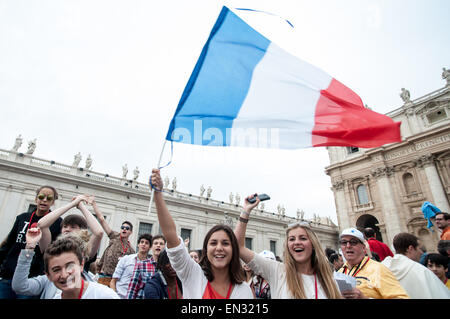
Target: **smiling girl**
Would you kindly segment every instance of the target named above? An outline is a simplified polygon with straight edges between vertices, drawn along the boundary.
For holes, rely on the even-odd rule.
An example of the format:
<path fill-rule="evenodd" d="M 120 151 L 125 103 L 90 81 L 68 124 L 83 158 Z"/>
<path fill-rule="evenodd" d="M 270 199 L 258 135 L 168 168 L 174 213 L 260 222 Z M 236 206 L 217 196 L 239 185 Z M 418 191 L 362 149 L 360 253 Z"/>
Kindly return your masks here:
<path fill-rule="evenodd" d="M 256 194 L 246 198 L 244 205 L 244 212 L 241 213 L 235 232 L 237 238 L 240 245 L 240 257 L 254 272 L 267 280 L 270 286 L 272 299 L 329 299 L 342 298 L 333 277 L 328 261 L 316 235 L 307 223 L 297 223 L 289 225 L 286 231 L 286 239 L 284 253 L 284 264 L 279 262 L 264 258 L 245 247 L 245 234 L 247 225 L 251 210 L 258 205 L 260 201 L 256 197 L 256 202 L 252 204 L 248 203 L 248 199 L 253 198 Z"/>
<path fill-rule="evenodd" d="M 190 257 L 183 241 L 176 233 L 176 225 L 166 206 L 161 190 L 164 186 L 158 169 L 152 169 L 151 183 L 156 189 L 154 199 L 161 229 L 167 241 L 167 252 L 172 266 L 183 284 L 183 298 L 188 299 L 253 299 L 253 295 L 250 287 L 244 280 L 241 265 L 239 259 L 239 248 L 236 237 L 230 227 L 223 225 L 216 225 L 208 232 L 204 240 L 201 260 L 198 264 Z"/>

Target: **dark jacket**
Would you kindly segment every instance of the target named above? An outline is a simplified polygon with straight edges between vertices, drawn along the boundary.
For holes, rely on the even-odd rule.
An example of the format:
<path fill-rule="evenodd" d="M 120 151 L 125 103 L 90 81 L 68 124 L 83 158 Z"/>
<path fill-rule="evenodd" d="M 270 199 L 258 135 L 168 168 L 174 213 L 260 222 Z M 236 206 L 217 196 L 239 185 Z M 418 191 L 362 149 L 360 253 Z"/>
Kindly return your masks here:
<path fill-rule="evenodd" d="M 6 240 L 0 248 L 0 277 L 6 279 L 12 279 L 17 263 L 18 257 L 22 249 L 24 249 L 26 245 L 26 233 L 28 229 L 31 217 L 36 208 L 34 205 L 30 205 L 30 209 L 28 211 L 17 216 L 14 224 Z M 43 255 L 40 250 L 39 245 L 37 245 L 35 249 L 35 254 L 31 265 L 29 278 L 44 274 L 44 268 Z M 58 217 L 58 220 L 50 226 L 50 230 L 52 237 L 52 242 L 61 232 L 61 223 L 62 219 Z M 30 224 L 37 222 L 42 218 L 34 214 Z"/>
<path fill-rule="evenodd" d="M 157 271 L 150 279 L 145 285 L 144 292 L 144 298 L 147 299 L 168 299 L 167 283 L 163 275 L 160 271 Z M 179 286 L 181 291 L 182 291 L 181 281 L 177 278 L 178 286 Z"/>

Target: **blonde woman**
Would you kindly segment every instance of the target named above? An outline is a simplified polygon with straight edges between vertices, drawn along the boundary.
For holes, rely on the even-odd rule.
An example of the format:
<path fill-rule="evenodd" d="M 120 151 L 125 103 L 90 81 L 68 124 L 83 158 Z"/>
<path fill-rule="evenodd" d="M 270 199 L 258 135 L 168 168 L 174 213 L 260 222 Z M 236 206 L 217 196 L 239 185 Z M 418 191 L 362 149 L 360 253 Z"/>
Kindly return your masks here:
<path fill-rule="evenodd" d="M 248 199 L 253 198 L 257 194 L 249 196 L 245 199 L 244 210 L 241 214 L 237 225 L 235 231 L 240 247 L 240 258 L 257 274 L 261 276 L 268 281 L 270 286 L 272 299 L 333 299 L 342 298 L 334 279 L 332 270 L 330 268 L 329 263 L 317 237 L 310 227 L 308 223 L 297 223 L 289 225 L 286 231 L 286 240 L 284 250 L 284 263 L 279 262 L 264 258 L 245 247 L 245 234 L 247 225 L 252 209 L 259 204 L 259 200 L 256 196 L 256 202 L 249 204 Z"/>

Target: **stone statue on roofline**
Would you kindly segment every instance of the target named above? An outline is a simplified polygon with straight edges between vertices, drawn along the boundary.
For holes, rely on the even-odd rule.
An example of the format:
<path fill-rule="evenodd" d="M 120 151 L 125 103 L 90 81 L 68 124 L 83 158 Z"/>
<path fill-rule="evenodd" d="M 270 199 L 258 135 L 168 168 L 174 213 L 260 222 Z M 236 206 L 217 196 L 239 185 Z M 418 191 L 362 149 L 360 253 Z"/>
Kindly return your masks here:
<path fill-rule="evenodd" d="M 411 102 L 410 97 L 410 92 L 404 88 L 402 88 L 401 91 L 400 96 L 404 102 L 405 104 L 409 102 Z"/>
<path fill-rule="evenodd" d="M 27 154 L 32 155 L 34 152 L 36 148 L 36 137 L 35 139 L 28 142 L 28 149 L 26 153 Z"/>
<path fill-rule="evenodd" d="M 85 168 L 86 170 L 90 170 L 92 166 L 92 161 L 91 154 L 89 154 L 86 160 L 85 164 Z"/>
<path fill-rule="evenodd" d="M 82 157 L 80 152 L 79 152 L 74 156 L 74 160 L 72 166 L 74 167 L 78 167 L 78 166 L 81 161 Z"/>
<path fill-rule="evenodd" d="M 18 134 L 20 135 L 16 138 L 15 143 L 12 149 L 12 151 L 18 152 L 18 150 L 22 144 L 23 140 L 21 136 L 21 134 Z"/>
<path fill-rule="evenodd" d="M 446 69 L 444 66 L 442 74 L 442 79 L 446 80 L 446 86 L 450 86 L 450 69 Z"/>

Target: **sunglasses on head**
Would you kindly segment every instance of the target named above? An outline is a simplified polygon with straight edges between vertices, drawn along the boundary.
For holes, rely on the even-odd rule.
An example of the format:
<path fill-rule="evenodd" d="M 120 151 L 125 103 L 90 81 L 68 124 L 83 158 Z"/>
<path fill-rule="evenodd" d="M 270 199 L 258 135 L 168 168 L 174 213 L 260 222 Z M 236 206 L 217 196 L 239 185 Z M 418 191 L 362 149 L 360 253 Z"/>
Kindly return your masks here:
<path fill-rule="evenodd" d="M 44 200 L 46 197 L 48 201 L 52 201 L 54 198 L 54 196 L 53 195 L 39 194 L 38 193 L 37 198 L 40 200 Z"/>
<path fill-rule="evenodd" d="M 122 227 L 121 225 L 121 229 L 124 230 L 130 230 L 130 227 L 128 226 L 123 225 Z"/>
<path fill-rule="evenodd" d="M 303 221 L 302 222 L 298 222 L 292 223 L 288 225 L 288 228 L 292 228 L 297 226 L 306 227 L 310 228 L 311 227 L 309 222 Z"/>

